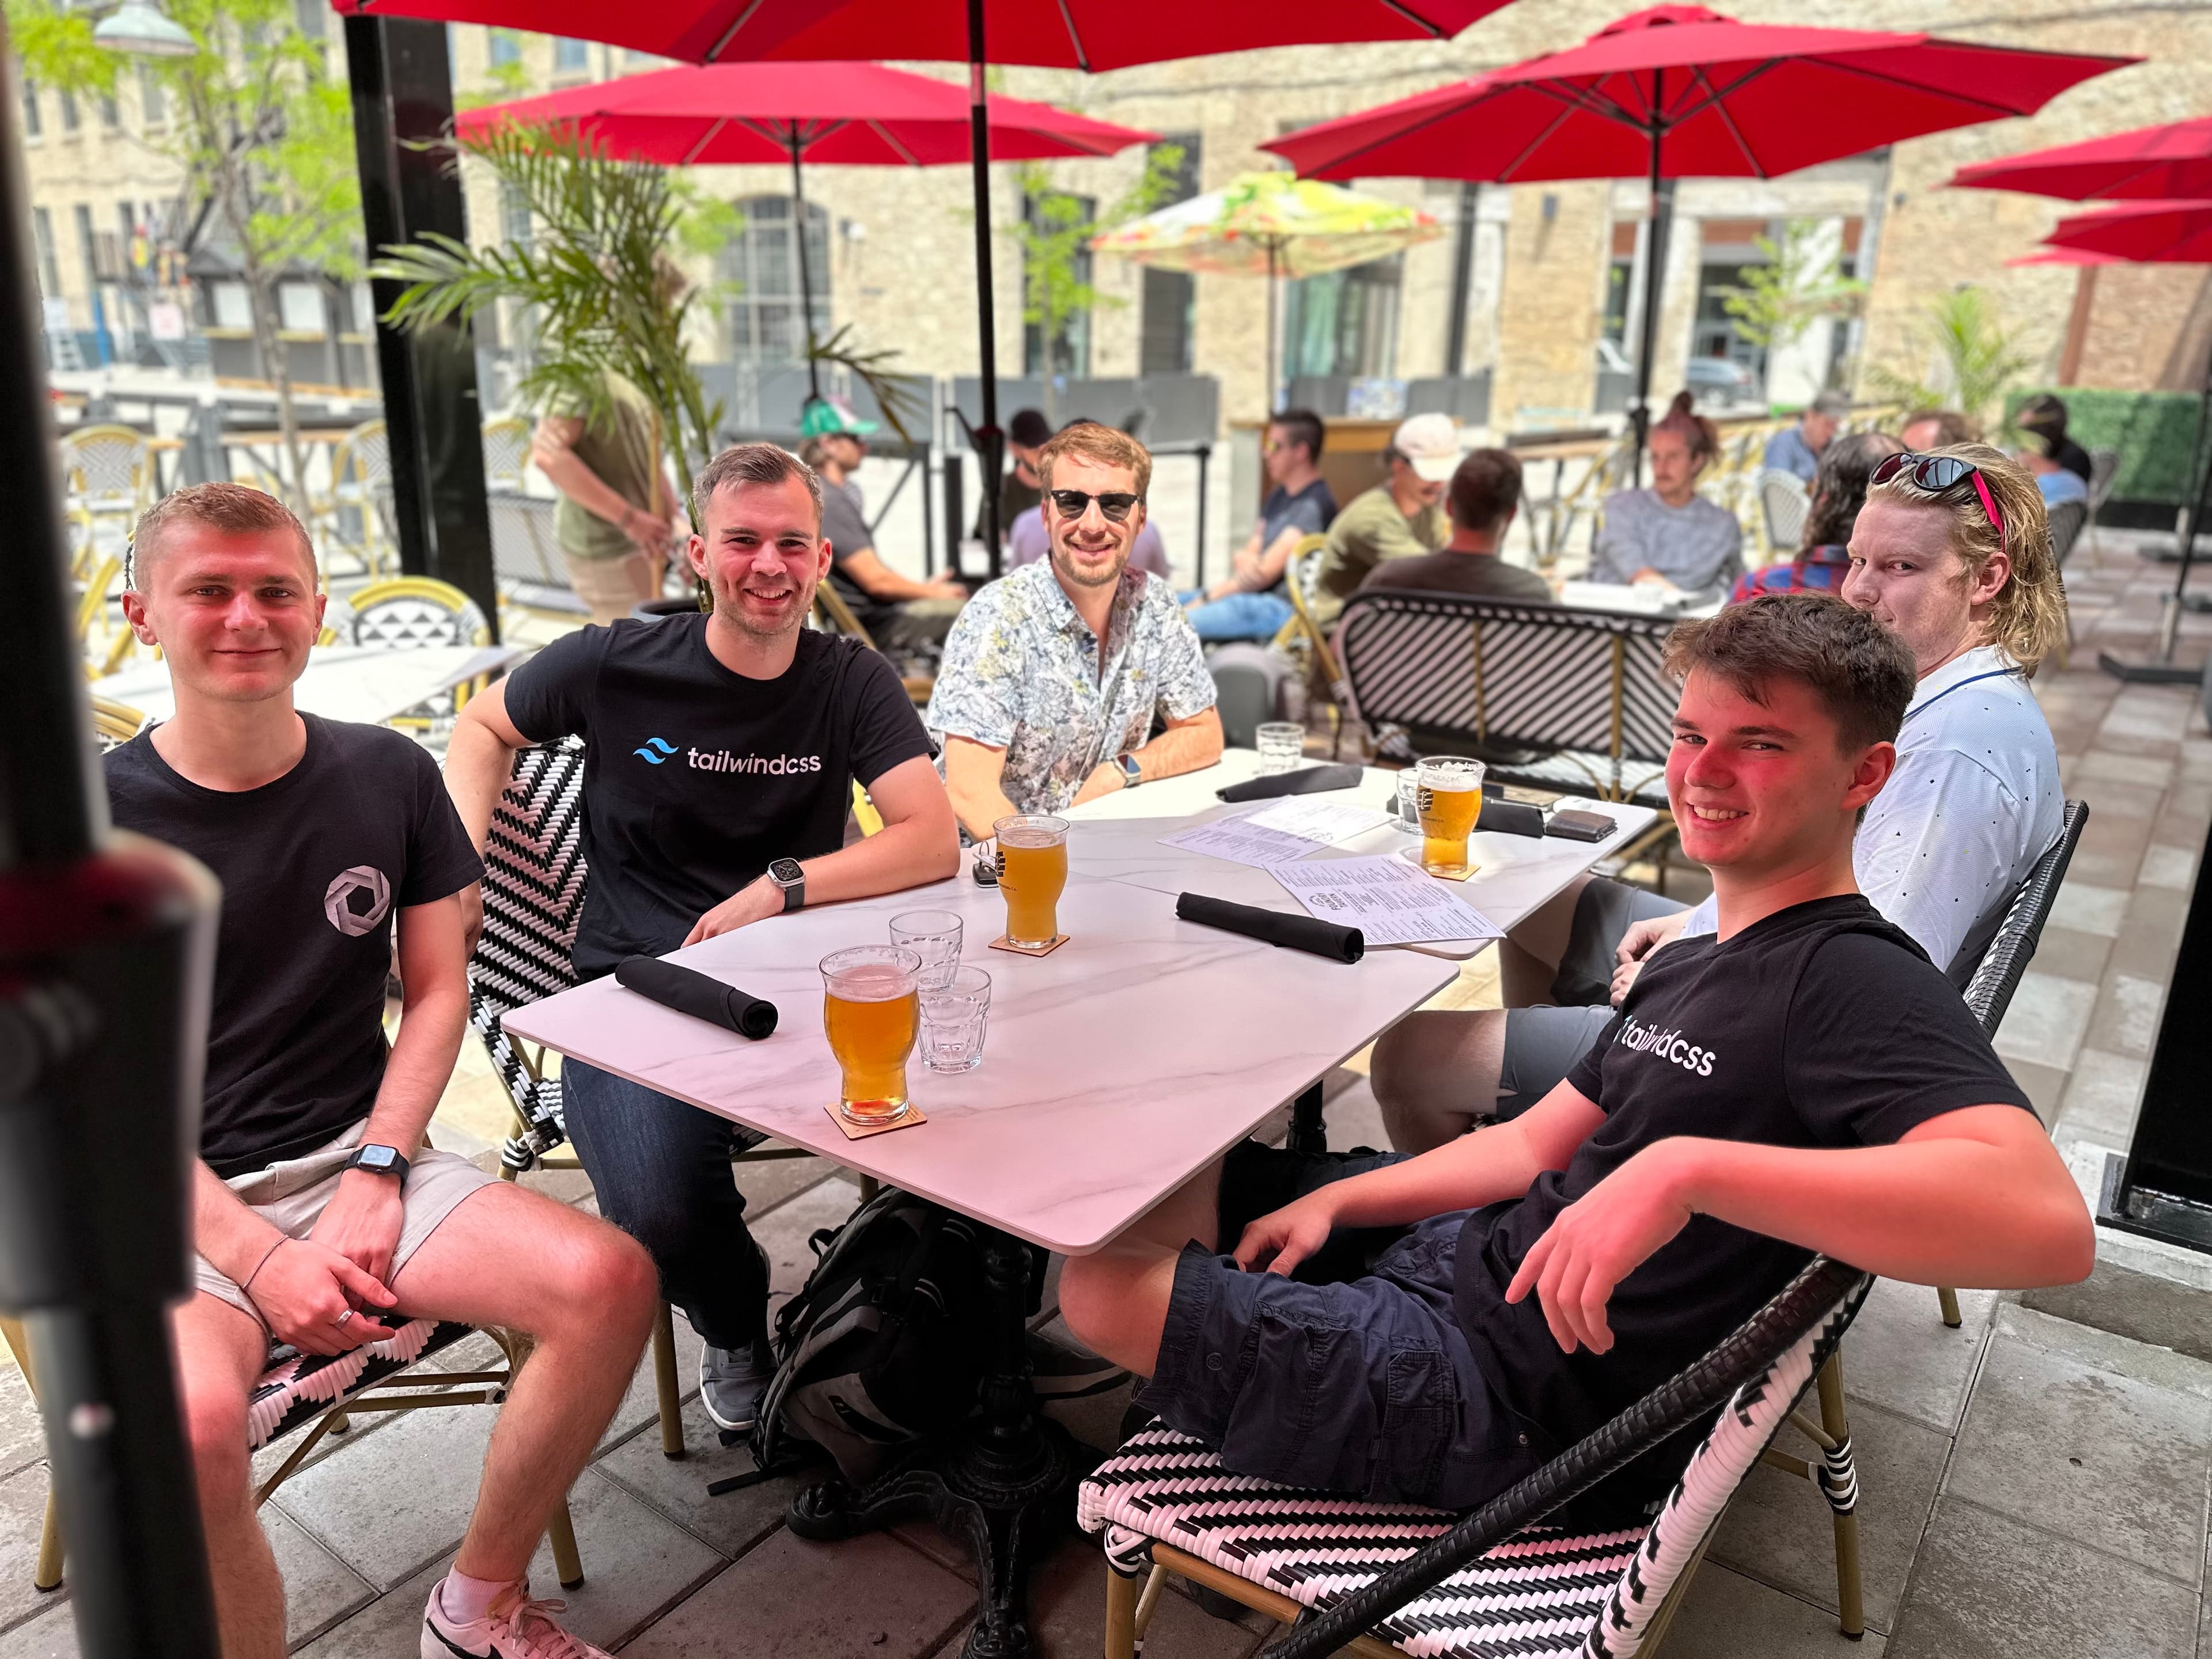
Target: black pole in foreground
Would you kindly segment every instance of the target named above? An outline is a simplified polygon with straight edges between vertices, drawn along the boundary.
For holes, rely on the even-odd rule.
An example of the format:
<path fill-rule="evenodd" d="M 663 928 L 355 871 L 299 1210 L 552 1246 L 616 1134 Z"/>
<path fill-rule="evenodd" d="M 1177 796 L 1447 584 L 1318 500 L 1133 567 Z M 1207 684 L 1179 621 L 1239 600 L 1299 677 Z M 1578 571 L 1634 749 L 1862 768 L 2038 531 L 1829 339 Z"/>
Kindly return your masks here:
<path fill-rule="evenodd" d="M 803 191 L 802 149 L 800 135 L 795 124 L 787 132 L 793 179 L 793 222 L 802 301 L 801 323 L 805 340 L 810 388 L 809 406 L 821 400 L 817 364 L 815 354 L 816 340 L 811 317 L 811 274 L 808 262 L 806 207 Z"/>
<path fill-rule="evenodd" d="M 217 896 L 205 870 L 169 849 L 133 837 L 110 842 L 68 610 L 61 506 L 16 125 L 0 117 L 0 292 L 12 296 L 0 311 L 0 510 L 9 599 L 0 614 L 0 1309 L 26 1316 L 72 1583 L 79 1648 L 90 1659 L 215 1659 L 215 1620 L 198 1511 L 169 1359 L 167 1305 L 189 1293 L 189 1179 L 196 1145 Z"/>
<path fill-rule="evenodd" d="M 987 572 L 994 580 L 1001 574 L 1003 555 L 999 514 L 1004 439 L 997 420 L 995 321 L 989 194 L 989 128 L 985 77 L 986 46 L 983 0 L 967 0 L 971 108 L 971 148 L 980 348 L 981 423 L 972 429 L 971 440 L 978 455 Z"/>
<path fill-rule="evenodd" d="M 1671 226 L 1674 181 L 1662 179 L 1662 155 L 1664 130 L 1657 113 L 1663 103 L 1663 70 L 1654 70 L 1652 107 L 1655 112 L 1650 129 L 1649 216 L 1645 255 L 1645 277 L 1635 403 L 1630 413 L 1634 434 L 1634 461 L 1630 482 L 1632 487 L 1641 487 L 1643 463 L 1651 421 L 1650 398 L 1666 249 Z"/>

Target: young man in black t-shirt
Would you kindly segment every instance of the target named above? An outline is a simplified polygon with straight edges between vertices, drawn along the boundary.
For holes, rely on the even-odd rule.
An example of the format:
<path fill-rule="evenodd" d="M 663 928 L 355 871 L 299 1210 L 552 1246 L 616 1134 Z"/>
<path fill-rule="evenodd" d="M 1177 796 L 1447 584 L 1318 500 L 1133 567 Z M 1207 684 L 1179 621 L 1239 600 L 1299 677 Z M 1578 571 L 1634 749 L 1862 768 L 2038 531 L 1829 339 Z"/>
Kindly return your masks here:
<path fill-rule="evenodd" d="M 1419 1156 L 1363 1159 L 1359 1173 L 1247 1146 L 1105 1252 L 1068 1262 L 1060 1291 L 1068 1324 L 1097 1351 L 1152 1379 L 1141 1397 L 1173 1427 L 1215 1441 L 1230 1467 L 1281 1481 L 1460 1508 L 1487 1499 L 1680 1370 L 1771 1297 L 1815 1251 L 1914 1282 L 2013 1287 L 2079 1280 L 2094 1262 L 2094 1232 L 2079 1193 L 2033 1113 L 1946 978 L 1854 889 L 1850 849 L 1856 815 L 1887 781 L 1914 678 L 1911 656 L 1870 617 L 1826 596 L 1775 594 L 1676 630 L 1669 662 L 1684 678 L 1668 784 L 1686 853 L 1713 870 L 1719 933 L 1669 947 L 1637 979 L 1604 1041 L 1522 1116 Z"/>
<path fill-rule="evenodd" d="M 420 1642 L 424 1653 L 518 1658 L 599 1652 L 564 1635 L 528 1594 L 527 1565 L 552 1508 L 580 1470 L 631 1377 L 653 1313 L 653 1276 L 645 1253 L 611 1226 L 495 1178 L 423 1141 L 467 1023 L 467 904 L 482 872 L 429 756 L 398 732 L 297 714 L 291 700 L 325 610 L 307 533 L 281 502 L 233 483 L 208 483 L 171 495 L 139 521 L 124 610 L 141 641 L 163 647 L 174 690 L 174 717 L 106 756 L 105 771 L 116 825 L 174 844 L 209 866 L 223 885 L 194 1206 L 198 1292 L 173 1315 L 179 1376 L 226 1655 L 276 1659 L 286 1650 L 283 1585 L 252 1499 L 246 1408 L 271 1338 L 326 1356 L 383 1340 L 410 1317 L 514 1328 L 535 1340 L 495 1429 L 471 1522 L 450 1571 L 432 1591 Z M 388 1053 L 382 1026 L 394 937 L 404 1006 Z"/>
<path fill-rule="evenodd" d="M 657 956 L 813 902 L 873 896 L 945 878 L 958 869 L 957 830 L 927 733 L 890 664 L 857 642 L 802 628 L 832 555 L 821 531 L 822 481 L 800 461 L 774 444 L 744 444 L 723 451 L 696 481 L 690 562 L 713 592 L 713 612 L 586 628 L 560 640 L 468 705 L 448 747 L 447 782 L 471 839 L 481 849 L 516 749 L 573 734 L 587 739 L 584 793 L 587 893 L 574 950 L 578 973 L 597 977 L 631 954 Z M 702 1339 L 702 1396 L 711 1418 L 726 1431 L 748 1428 L 773 1366 L 764 1333 L 769 1263 L 743 1224 L 744 1201 L 728 1168 L 735 1127 L 726 1120 L 574 1060 L 562 1066 L 564 1117 L 605 1215 L 646 1243 L 659 1267 L 664 1290 Z M 854 781 L 867 789 L 884 828 L 848 847 L 842 843 Z"/>

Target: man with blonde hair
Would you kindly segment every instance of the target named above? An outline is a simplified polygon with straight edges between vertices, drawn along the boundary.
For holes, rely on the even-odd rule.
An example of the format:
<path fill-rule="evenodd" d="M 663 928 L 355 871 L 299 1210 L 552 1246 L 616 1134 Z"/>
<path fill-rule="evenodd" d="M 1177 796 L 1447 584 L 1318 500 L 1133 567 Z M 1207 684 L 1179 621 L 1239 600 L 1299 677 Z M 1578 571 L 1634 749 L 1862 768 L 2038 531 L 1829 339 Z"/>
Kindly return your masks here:
<path fill-rule="evenodd" d="M 287 1634 L 283 1581 L 254 1510 L 247 1407 L 273 1338 L 309 1354 L 334 1355 L 385 1339 L 410 1317 L 515 1328 L 534 1344 L 493 1430 L 471 1521 L 451 1568 L 431 1589 L 418 1645 L 440 1659 L 588 1659 L 600 1651 L 568 1636 L 529 1593 L 527 1566 L 553 1509 L 589 1457 L 631 1377 L 655 1307 L 647 1254 L 605 1222 L 493 1177 L 424 1139 L 467 1024 L 469 903 L 482 871 L 428 754 L 399 732 L 297 712 L 292 695 L 323 621 L 313 549 L 298 520 L 270 495 L 214 482 L 172 494 L 139 520 L 124 611 L 140 641 L 162 648 L 174 690 L 174 716 L 104 757 L 114 822 L 182 848 L 211 868 L 223 886 L 194 1195 L 197 1292 L 173 1315 L 180 1388 L 225 1653 L 234 1659 L 281 1659 Z M 398 1033 L 387 1048 L 383 1029 L 387 971 L 395 957 L 404 994 Z"/>
<path fill-rule="evenodd" d="M 1224 748 L 1215 693 L 1196 637 L 1170 584 L 1127 568 L 1132 544 L 1144 525 L 1152 457 L 1133 438 L 1088 422 L 1061 431 L 1037 455 L 1051 555 L 979 590 L 950 634 L 925 722 L 944 744 L 945 778 L 956 811 L 972 839 L 988 840 L 998 818 L 1020 812 L 1052 813 L 1115 791 L 1213 764 Z M 1156 716 L 1166 729 L 1151 736 Z"/>

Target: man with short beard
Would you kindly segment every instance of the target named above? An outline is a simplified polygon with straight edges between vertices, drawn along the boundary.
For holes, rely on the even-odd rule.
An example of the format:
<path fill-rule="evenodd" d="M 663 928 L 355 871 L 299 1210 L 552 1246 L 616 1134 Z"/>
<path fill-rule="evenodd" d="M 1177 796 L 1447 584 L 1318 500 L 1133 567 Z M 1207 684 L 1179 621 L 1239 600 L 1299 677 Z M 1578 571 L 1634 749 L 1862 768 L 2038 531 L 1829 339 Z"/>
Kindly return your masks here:
<path fill-rule="evenodd" d="M 997 819 L 1020 812 L 1053 813 L 1116 791 L 1212 765 L 1224 747 L 1215 691 L 1197 639 L 1169 583 L 1128 568 L 1131 548 L 1144 525 L 1152 457 L 1130 436 L 1086 422 L 1060 432 L 1037 455 L 1050 556 L 982 587 L 969 602 L 949 636 L 925 722 L 945 743 L 945 782 L 961 823 L 976 841 L 988 839 Z"/>
<path fill-rule="evenodd" d="M 713 612 L 587 627 L 557 641 L 468 704 L 450 742 L 447 784 L 479 852 L 517 749 L 575 734 L 588 740 L 584 788 L 588 890 L 574 951 L 579 975 L 597 977 L 631 954 L 655 956 L 817 902 L 858 898 L 918 886 L 955 873 L 959 858 L 952 811 L 931 760 L 931 745 L 892 667 L 858 642 L 802 628 L 832 555 L 821 533 L 822 483 L 804 464 L 774 444 L 726 448 L 696 479 L 689 560 L 713 593 Z M 573 1060 L 562 1071 L 565 1119 L 605 1216 L 637 1237 L 653 1253 L 667 1299 L 682 1308 L 703 1341 L 702 1395 L 709 1415 L 726 1431 L 750 1428 L 772 1366 L 764 1329 L 769 1264 L 742 1222 L 744 1202 L 728 1169 L 734 1126 L 721 1118 Z M 877 835 L 842 844 L 854 781 L 867 789 L 884 826 Z"/>

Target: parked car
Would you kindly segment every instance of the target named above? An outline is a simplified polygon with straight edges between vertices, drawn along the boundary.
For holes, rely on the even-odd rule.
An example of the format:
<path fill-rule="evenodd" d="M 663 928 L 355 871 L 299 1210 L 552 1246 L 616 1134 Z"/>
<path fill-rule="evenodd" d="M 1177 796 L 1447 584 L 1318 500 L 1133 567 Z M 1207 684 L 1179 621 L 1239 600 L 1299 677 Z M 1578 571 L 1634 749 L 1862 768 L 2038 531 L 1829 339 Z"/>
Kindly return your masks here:
<path fill-rule="evenodd" d="M 1719 356 L 1692 356 L 1686 365 L 1685 382 L 1697 403 L 1730 405 L 1759 402 L 1759 388 L 1750 368 L 1746 365 Z"/>

